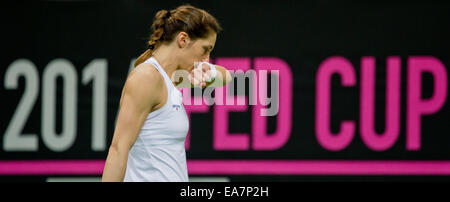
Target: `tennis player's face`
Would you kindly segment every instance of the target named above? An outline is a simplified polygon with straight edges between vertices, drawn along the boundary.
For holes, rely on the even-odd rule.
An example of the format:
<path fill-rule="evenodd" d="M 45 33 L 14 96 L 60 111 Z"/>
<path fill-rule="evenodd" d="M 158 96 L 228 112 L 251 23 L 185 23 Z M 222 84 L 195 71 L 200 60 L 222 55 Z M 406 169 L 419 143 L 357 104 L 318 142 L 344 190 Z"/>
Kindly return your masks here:
<path fill-rule="evenodd" d="M 217 34 L 215 33 L 211 33 L 205 38 L 199 38 L 195 40 L 191 41 L 191 43 L 187 48 L 185 62 L 186 60 L 186 68 L 189 72 L 190 71 L 194 68 L 194 63 L 197 62 L 203 62 L 201 61 L 209 62 L 209 60 L 210 54 L 214 47 L 216 42 Z"/>

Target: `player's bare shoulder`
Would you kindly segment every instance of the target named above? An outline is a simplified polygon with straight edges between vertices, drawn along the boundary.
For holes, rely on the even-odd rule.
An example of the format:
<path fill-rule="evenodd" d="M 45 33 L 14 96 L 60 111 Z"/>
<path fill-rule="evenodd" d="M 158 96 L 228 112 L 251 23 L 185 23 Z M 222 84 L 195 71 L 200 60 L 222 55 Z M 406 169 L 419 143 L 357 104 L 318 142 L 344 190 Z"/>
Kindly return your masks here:
<path fill-rule="evenodd" d="M 152 90 L 153 88 L 157 89 L 161 87 L 164 83 L 164 80 L 162 76 L 158 71 L 152 64 L 148 63 L 141 63 L 132 70 L 129 75 L 127 79 L 127 83 L 131 83 L 136 84 L 136 87 L 140 87 L 145 88 Z"/>
<path fill-rule="evenodd" d="M 148 82 L 152 84 L 156 84 L 161 85 L 164 83 L 164 80 L 162 76 L 158 71 L 154 65 L 150 63 L 142 63 L 137 66 L 130 72 L 129 76 L 133 75 L 137 75 L 137 77 L 142 79 L 147 78 Z"/>
<path fill-rule="evenodd" d="M 164 80 L 162 76 L 158 71 L 152 64 L 146 63 L 142 63 L 135 67 L 129 74 L 125 83 L 122 96 L 126 95 L 131 97 L 137 105 L 145 105 L 145 108 L 152 107 L 159 103 L 161 96 L 160 89 L 164 88 Z"/>

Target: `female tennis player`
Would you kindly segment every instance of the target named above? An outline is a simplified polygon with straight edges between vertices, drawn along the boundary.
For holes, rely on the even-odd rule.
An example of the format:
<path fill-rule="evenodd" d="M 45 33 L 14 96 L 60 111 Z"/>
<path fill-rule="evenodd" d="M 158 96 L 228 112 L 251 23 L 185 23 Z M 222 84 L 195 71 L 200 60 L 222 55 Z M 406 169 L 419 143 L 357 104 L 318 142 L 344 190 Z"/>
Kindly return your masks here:
<path fill-rule="evenodd" d="M 171 11 L 161 10 L 156 13 L 152 26 L 152 34 L 148 43 L 148 48 L 136 61 L 133 69 L 128 76 L 123 89 L 120 102 L 120 108 L 112 141 L 108 154 L 103 172 L 102 181 L 140 181 L 163 182 L 188 182 L 188 176 L 184 143 L 189 127 L 189 121 L 182 102 L 182 94 L 176 87 L 190 87 L 223 86 L 232 79 L 226 68 L 209 63 L 209 56 L 215 44 L 217 33 L 222 29 L 215 18 L 204 10 L 188 5 L 183 5 Z M 177 73 L 182 76 L 180 81 L 173 79 Z M 182 85 L 186 82 L 190 85 Z"/>

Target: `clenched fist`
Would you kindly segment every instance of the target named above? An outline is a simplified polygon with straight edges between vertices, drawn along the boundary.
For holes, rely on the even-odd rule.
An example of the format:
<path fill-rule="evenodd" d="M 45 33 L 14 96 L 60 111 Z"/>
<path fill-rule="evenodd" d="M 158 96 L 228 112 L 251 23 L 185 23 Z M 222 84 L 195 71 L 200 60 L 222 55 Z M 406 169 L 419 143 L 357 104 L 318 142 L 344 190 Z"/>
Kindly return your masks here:
<path fill-rule="evenodd" d="M 190 72 L 189 79 L 190 82 L 196 87 L 202 87 L 206 86 L 206 83 L 209 82 L 213 81 L 217 73 L 215 72 L 217 71 L 214 65 L 207 62 L 196 62 L 194 65 L 194 69 Z"/>

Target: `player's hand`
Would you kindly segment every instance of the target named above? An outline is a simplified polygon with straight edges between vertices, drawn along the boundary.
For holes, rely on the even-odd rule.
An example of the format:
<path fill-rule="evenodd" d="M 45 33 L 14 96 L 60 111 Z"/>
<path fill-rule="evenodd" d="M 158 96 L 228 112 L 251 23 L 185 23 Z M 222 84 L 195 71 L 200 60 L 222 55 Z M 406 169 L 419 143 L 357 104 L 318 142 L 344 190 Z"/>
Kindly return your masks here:
<path fill-rule="evenodd" d="M 205 87 L 207 82 L 209 82 L 211 77 L 211 68 L 208 64 L 204 63 L 197 63 L 194 65 L 194 69 L 190 72 L 189 79 L 189 81 L 196 87 Z"/>

